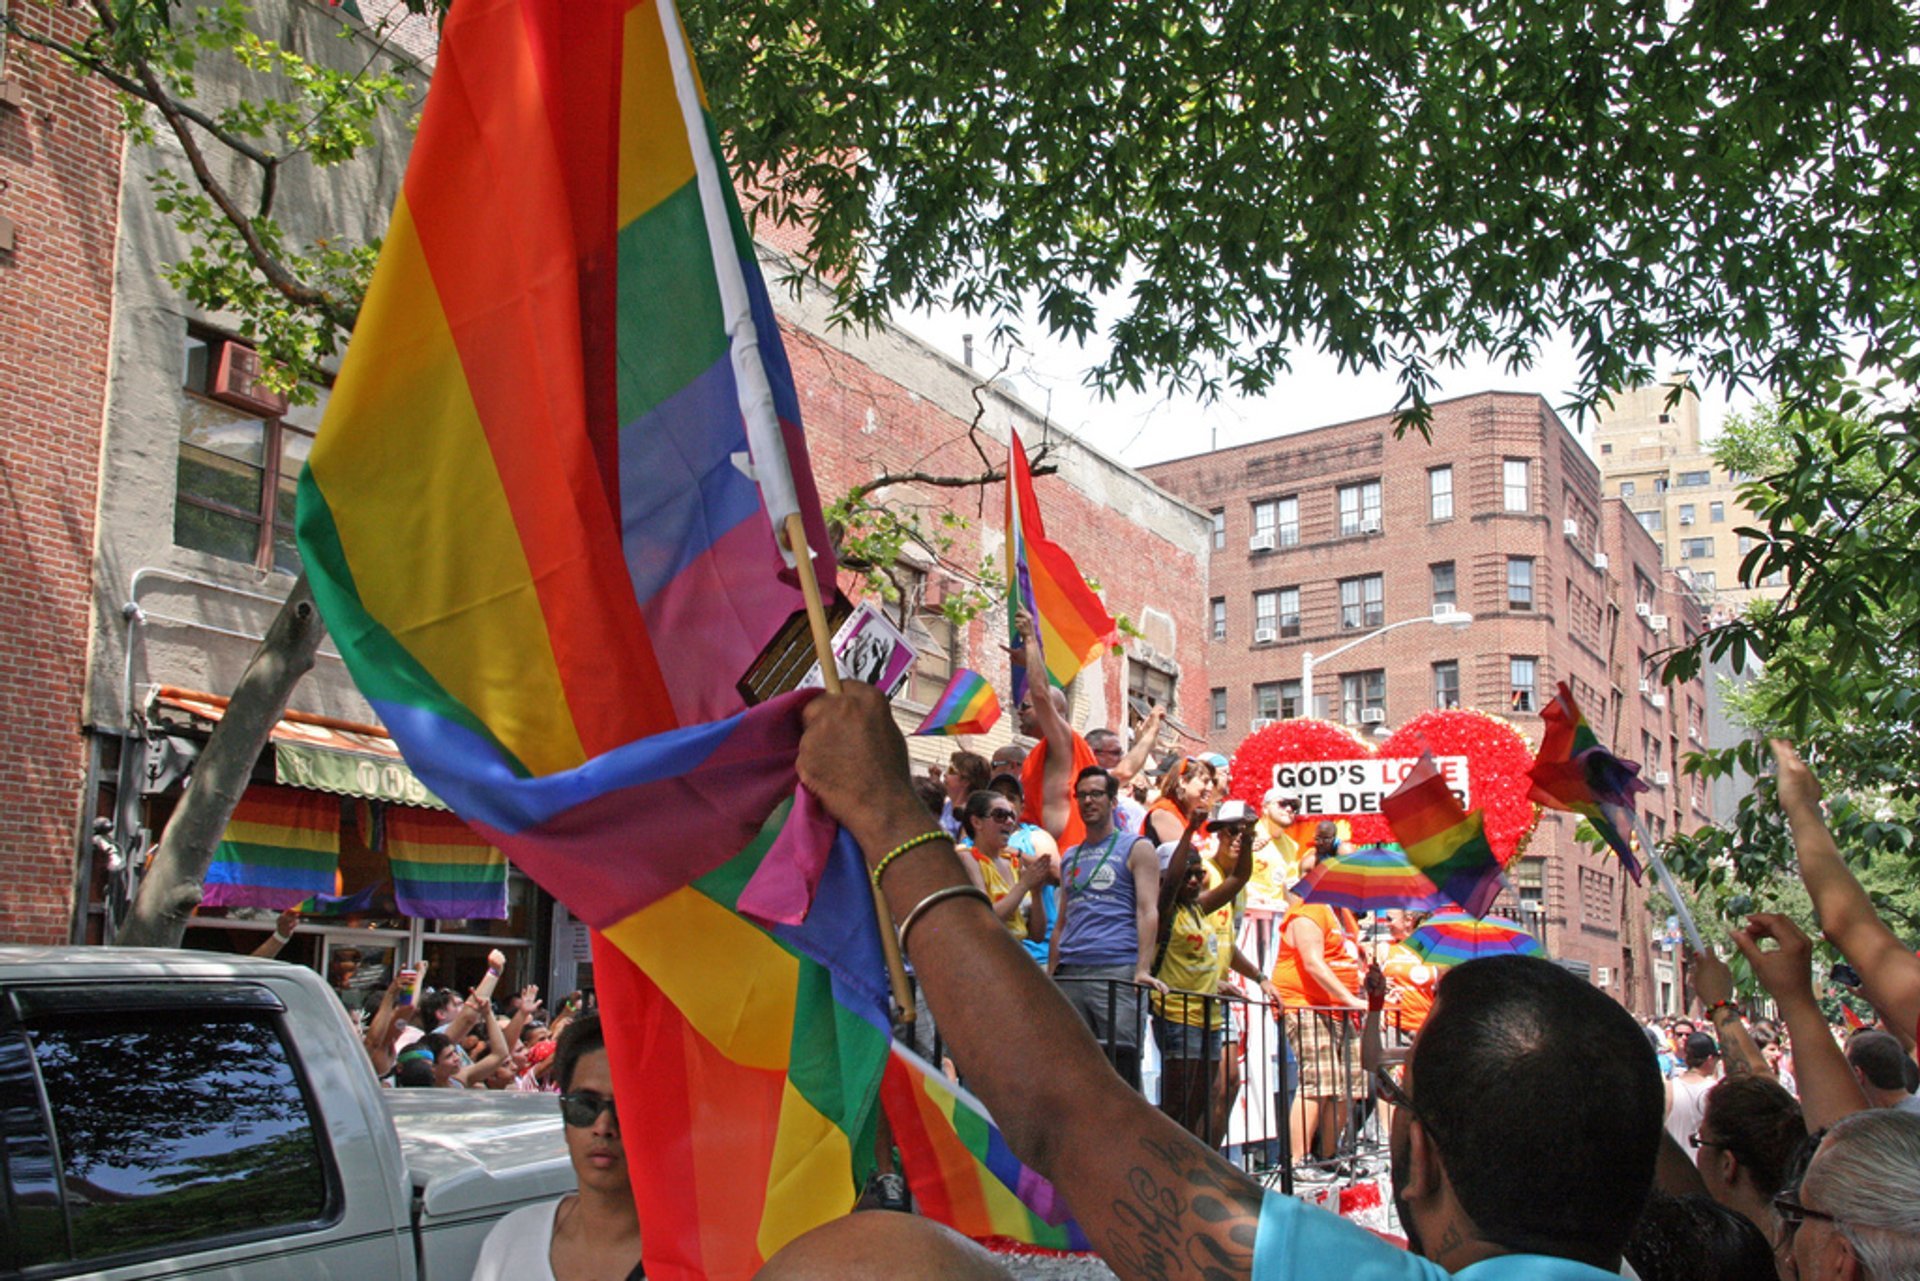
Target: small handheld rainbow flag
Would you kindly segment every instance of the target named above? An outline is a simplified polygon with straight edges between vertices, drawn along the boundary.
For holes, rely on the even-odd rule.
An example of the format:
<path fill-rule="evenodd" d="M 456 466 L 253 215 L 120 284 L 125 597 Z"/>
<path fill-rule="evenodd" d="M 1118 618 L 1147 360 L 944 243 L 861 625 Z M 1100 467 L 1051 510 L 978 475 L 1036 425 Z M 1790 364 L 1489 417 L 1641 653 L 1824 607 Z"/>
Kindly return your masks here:
<path fill-rule="evenodd" d="M 883 1078 L 882 1099 L 907 1179 L 920 1213 L 977 1240 L 1003 1239 L 1055 1251 L 1085 1251 L 1091 1248 L 1085 1234 L 1071 1217 L 1054 1186 L 1015 1156 L 982 1105 L 927 1063 L 896 1043 Z"/>
<path fill-rule="evenodd" d="M 1650 789 L 1638 776 L 1640 764 L 1621 759 L 1602 747 L 1577 705 L 1567 682 L 1561 681 L 1556 696 L 1540 711 L 1546 730 L 1529 776 L 1533 781 L 1530 798 L 1542 806 L 1582 815 L 1615 853 L 1636 884 L 1642 880 L 1642 867 L 1633 852 L 1629 835 L 1633 825 L 1633 795 Z"/>
<path fill-rule="evenodd" d="M 1028 674 L 1025 670 L 1016 615 L 1024 607 L 1035 621 L 1048 680 L 1062 688 L 1116 635 L 1116 624 L 1063 547 L 1047 539 L 1024 448 L 1018 433 L 1012 431 L 1007 493 L 1007 564 L 1009 568 L 1009 626 L 1014 645 L 1012 688 L 1016 703 L 1027 695 Z"/>
<path fill-rule="evenodd" d="M 1001 714 L 1001 707 L 991 685 L 979 674 L 967 669 L 958 669 L 929 713 L 913 734 L 919 736 L 985 733 L 997 722 Z"/>
<path fill-rule="evenodd" d="M 1382 812 L 1411 863 L 1425 874 L 1441 892 L 1475 917 L 1486 917 L 1502 886 L 1499 863 L 1485 837 L 1483 817 L 1479 811 L 1467 812 L 1448 787 L 1431 753 L 1426 751 L 1400 786 L 1382 800 Z"/>

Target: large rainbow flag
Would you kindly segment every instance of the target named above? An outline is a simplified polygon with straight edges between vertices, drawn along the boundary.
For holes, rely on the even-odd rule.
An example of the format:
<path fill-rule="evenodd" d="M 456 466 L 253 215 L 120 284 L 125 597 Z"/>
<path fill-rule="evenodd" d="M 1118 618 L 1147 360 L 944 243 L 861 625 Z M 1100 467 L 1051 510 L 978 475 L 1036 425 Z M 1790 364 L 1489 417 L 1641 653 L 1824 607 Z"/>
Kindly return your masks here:
<path fill-rule="evenodd" d="M 786 1238 L 851 1206 L 886 1041 L 853 1006 L 852 968 L 807 902 L 834 865 L 834 826 L 788 812 L 804 691 L 747 706 L 736 683 L 802 602 L 794 561 L 774 535 L 790 511 L 803 516 L 823 592 L 836 581 L 779 333 L 671 0 L 462 0 L 451 11 L 400 200 L 300 490 L 297 532 L 315 597 L 354 676 L 418 775 L 471 826 L 599 932 L 596 969 L 627 1124 L 654 1111 L 689 1123 L 725 1107 L 746 1072 L 757 1084 L 733 1129 L 649 1133 L 639 1196 L 649 1276 L 747 1277 Z M 750 993 L 733 1008 L 701 988 Z M 712 886 L 753 867 L 738 893 Z M 871 914 L 865 885 L 850 900 Z"/>
<path fill-rule="evenodd" d="M 1011 436 L 1006 513 L 1006 560 L 1009 577 L 1009 628 L 1014 640 L 1013 692 L 1016 703 L 1027 695 L 1028 676 L 1021 658 L 1021 640 L 1015 617 L 1022 606 L 1031 614 L 1039 630 L 1040 647 L 1050 681 L 1063 689 L 1088 662 L 1115 639 L 1116 624 L 1065 550 L 1047 538 L 1023 444 L 1016 430 Z"/>
<path fill-rule="evenodd" d="M 454 815 L 442 811 L 389 806 L 385 818 L 386 849 L 393 879 L 396 908 L 406 915 L 431 919 L 505 919 L 507 915 L 507 863 L 501 852 Z"/>
<path fill-rule="evenodd" d="M 255 785 L 243 794 L 228 822 L 203 882 L 202 904 L 207 907 L 255 907 L 282 910 L 293 907 L 314 895 L 333 892 L 339 863 L 340 801 L 336 796 L 296 789 Z"/>
<path fill-rule="evenodd" d="M 1638 777 L 1640 764 L 1622 759 L 1603 748 L 1578 706 L 1567 683 L 1561 681 L 1555 697 L 1540 710 L 1544 726 L 1542 742 L 1529 773 L 1532 783 L 1530 798 L 1545 807 L 1581 814 L 1614 852 L 1637 884 L 1642 878 L 1642 868 L 1630 845 L 1635 794 L 1651 789 Z"/>
<path fill-rule="evenodd" d="M 1467 812 L 1449 788 L 1430 751 L 1424 754 L 1398 787 L 1381 800 L 1382 811 L 1409 862 L 1422 872 L 1442 894 L 1476 917 L 1486 917 L 1503 885 L 1499 864 L 1484 834 L 1484 817 L 1480 811 Z"/>

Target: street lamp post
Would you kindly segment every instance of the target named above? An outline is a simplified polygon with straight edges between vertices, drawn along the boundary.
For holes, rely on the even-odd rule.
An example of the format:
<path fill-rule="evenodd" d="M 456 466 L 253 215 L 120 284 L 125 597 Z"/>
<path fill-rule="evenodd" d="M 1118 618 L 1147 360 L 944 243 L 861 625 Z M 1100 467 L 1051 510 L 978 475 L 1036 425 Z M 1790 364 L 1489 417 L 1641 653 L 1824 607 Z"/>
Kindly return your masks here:
<path fill-rule="evenodd" d="M 1332 660 L 1362 644 L 1399 628 L 1426 623 L 1444 626 L 1459 630 L 1471 624 L 1474 618 L 1470 613 L 1456 610 L 1444 610 L 1391 623 L 1346 643 L 1326 654 L 1317 657 L 1310 651 L 1303 652 L 1301 664 L 1301 682 L 1302 700 L 1307 716 L 1315 715 L 1313 681 L 1316 664 Z"/>

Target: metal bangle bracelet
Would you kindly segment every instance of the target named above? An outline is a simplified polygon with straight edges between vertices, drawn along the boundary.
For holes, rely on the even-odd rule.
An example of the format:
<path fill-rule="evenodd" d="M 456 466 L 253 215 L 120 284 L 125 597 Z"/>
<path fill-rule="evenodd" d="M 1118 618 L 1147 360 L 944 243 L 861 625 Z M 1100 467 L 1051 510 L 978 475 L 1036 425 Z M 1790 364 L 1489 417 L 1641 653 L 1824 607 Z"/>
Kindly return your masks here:
<path fill-rule="evenodd" d="M 906 914 L 899 928 L 899 933 L 902 949 L 906 951 L 909 932 L 926 910 L 944 900 L 963 896 L 977 899 L 991 910 L 993 905 L 991 900 L 985 892 L 970 884 L 956 884 L 933 891 L 922 899 Z"/>

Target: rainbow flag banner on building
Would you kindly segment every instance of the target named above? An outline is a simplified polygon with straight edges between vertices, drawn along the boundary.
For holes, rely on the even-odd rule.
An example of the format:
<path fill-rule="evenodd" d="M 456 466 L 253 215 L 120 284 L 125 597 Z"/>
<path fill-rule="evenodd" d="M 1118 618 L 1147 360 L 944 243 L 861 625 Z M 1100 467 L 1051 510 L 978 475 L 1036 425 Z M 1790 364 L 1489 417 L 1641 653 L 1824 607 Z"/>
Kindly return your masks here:
<path fill-rule="evenodd" d="M 1567 683 L 1561 681 L 1556 696 L 1540 710 L 1545 727 L 1541 745 L 1529 773 L 1533 783 L 1529 796 L 1540 806 L 1581 814 L 1616 855 L 1637 884 L 1642 878 L 1642 868 L 1632 849 L 1634 795 L 1651 789 L 1639 778 L 1640 764 L 1624 760 L 1603 748 L 1580 710 Z"/>
<path fill-rule="evenodd" d="M 1482 813 L 1466 811 L 1448 786 L 1431 753 L 1424 753 L 1401 784 L 1381 801 L 1382 811 L 1409 862 L 1431 881 L 1438 891 L 1475 917 L 1486 917 L 1503 885 L 1500 865 L 1485 837 Z"/>
<path fill-rule="evenodd" d="M 334 892 L 339 860 L 340 802 L 337 796 L 298 789 L 252 785 L 235 807 L 205 878 L 202 904 L 207 907 L 254 907 L 282 910 L 295 906 L 314 895 Z"/>
<path fill-rule="evenodd" d="M 1055 1251 L 1088 1251 L 1090 1244 L 1051 1183 L 1016 1158 L 981 1103 L 908 1049 L 895 1044 L 887 1066 L 882 1097 L 906 1178 L 920 1212 L 978 1241 L 1003 1240 Z"/>
<path fill-rule="evenodd" d="M 1011 433 L 1006 512 L 1006 563 L 1009 567 L 1009 626 L 1016 643 L 1012 687 L 1016 703 L 1026 696 L 1029 676 L 1020 660 L 1020 639 L 1015 617 L 1022 607 L 1035 619 L 1048 680 L 1062 688 L 1116 636 L 1116 624 L 1063 547 L 1047 539 L 1030 469 L 1018 431 Z"/>
<path fill-rule="evenodd" d="M 797 573 L 811 572 L 829 597 L 837 575 L 809 468 L 791 371 L 672 0 L 462 0 L 450 10 L 402 192 L 300 489 L 296 532 L 315 597 L 354 677 L 423 783 L 595 931 L 596 977 L 628 1131 L 673 1087 L 685 1098 L 646 1131 L 646 1179 L 636 1179 L 648 1276 L 748 1277 L 788 1237 L 850 1208 L 870 1145 L 864 1126 L 886 1051 L 839 974 L 832 906 L 834 827 L 788 817 L 767 828 L 792 793 L 804 690 L 748 706 L 738 683 L 803 603 Z M 781 925 L 754 925 L 705 878 L 738 876 L 778 888 Z M 800 518 L 815 555 L 799 559 L 775 533 Z M 735 1124 L 692 1132 L 731 1106 Z M 871 915 L 864 880 L 849 900 Z"/>
<path fill-rule="evenodd" d="M 956 671 L 923 722 L 913 732 L 915 736 L 975 734 L 988 732 L 1001 716 L 1001 706 L 991 686 L 980 674 L 964 668 Z"/>
<path fill-rule="evenodd" d="M 397 909 L 406 915 L 430 919 L 505 919 L 507 915 L 507 862 L 503 853 L 452 813 L 391 805 L 385 815 L 386 843 Z"/>

